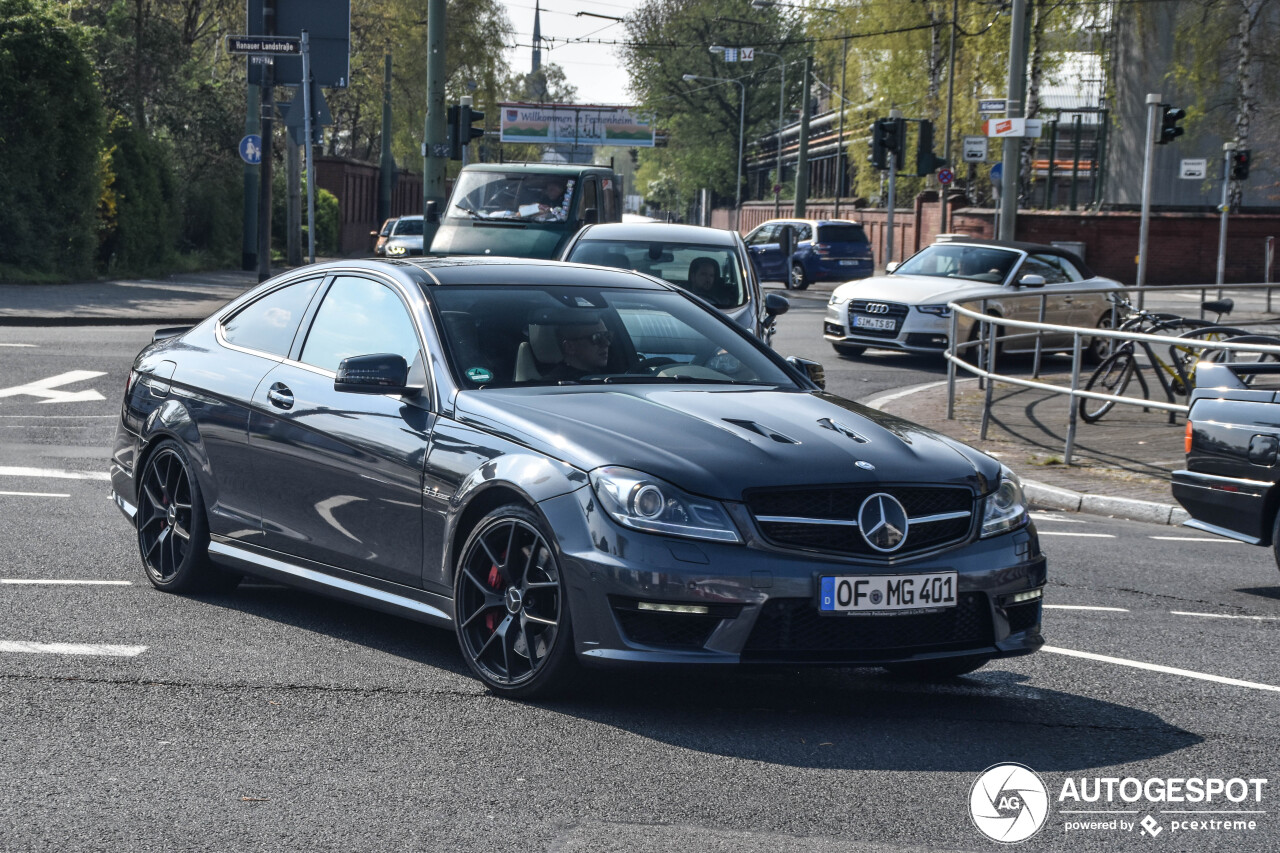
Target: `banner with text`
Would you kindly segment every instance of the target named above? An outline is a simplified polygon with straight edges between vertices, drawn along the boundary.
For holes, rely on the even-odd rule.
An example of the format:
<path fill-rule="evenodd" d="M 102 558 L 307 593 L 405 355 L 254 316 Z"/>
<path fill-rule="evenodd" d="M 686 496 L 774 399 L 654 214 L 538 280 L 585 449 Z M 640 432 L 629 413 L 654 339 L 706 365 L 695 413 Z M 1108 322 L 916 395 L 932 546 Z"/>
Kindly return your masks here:
<path fill-rule="evenodd" d="M 546 104 L 502 103 L 498 106 L 501 118 L 501 141 L 517 143 L 570 144 L 590 146 L 654 147 L 654 132 L 650 121 L 635 114 L 632 107 Z"/>

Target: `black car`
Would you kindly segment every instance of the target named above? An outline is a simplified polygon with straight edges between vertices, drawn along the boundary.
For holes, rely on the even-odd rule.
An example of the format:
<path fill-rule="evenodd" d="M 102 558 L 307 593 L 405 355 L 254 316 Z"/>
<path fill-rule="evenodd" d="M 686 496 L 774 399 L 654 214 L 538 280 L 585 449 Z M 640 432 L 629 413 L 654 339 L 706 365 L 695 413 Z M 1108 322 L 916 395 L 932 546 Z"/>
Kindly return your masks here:
<path fill-rule="evenodd" d="M 1280 566 L 1280 516 L 1277 512 L 1278 457 L 1280 442 L 1280 363 L 1265 360 L 1242 363 L 1199 362 L 1186 423 L 1186 469 L 1173 472 L 1173 495 L 1192 517 L 1184 525 L 1247 543 L 1273 547 Z"/>
<path fill-rule="evenodd" d="M 163 330 L 135 361 L 127 383 L 111 468 L 114 499 L 133 524 L 147 577 L 157 588 L 177 592 L 233 587 L 240 574 L 255 574 L 454 630 L 470 668 L 496 693 L 531 696 L 560 689 L 580 665 L 771 663 L 886 666 L 924 677 L 947 677 L 1039 648 L 1045 563 L 1016 478 L 997 461 L 946 437 L 825 393 L 809 377 L 816 364 L 785 360 L 713 309 L 673 286 L 634 272 L 543 261 L 456 259 L 344 261 L 304 267 L 264 282 L 190 330 Z"/>

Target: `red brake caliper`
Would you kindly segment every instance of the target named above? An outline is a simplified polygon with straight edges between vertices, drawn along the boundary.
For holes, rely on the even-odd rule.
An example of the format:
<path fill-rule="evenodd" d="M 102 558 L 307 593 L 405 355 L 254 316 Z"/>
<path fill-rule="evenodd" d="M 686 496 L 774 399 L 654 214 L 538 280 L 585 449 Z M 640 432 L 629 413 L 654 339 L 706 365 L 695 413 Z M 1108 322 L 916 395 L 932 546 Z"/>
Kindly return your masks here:
<path fill-rule="evenodd" d="M 502 579 L 497 565 L 493 563 L 487 577 L 487 581 L 491 588 L 497 590 L 501 588 Z M 490 612 L 485 615 L 485 625 L 491 632 L 495 630 L 500 618 L 500 614 L 495 610 Z"/>

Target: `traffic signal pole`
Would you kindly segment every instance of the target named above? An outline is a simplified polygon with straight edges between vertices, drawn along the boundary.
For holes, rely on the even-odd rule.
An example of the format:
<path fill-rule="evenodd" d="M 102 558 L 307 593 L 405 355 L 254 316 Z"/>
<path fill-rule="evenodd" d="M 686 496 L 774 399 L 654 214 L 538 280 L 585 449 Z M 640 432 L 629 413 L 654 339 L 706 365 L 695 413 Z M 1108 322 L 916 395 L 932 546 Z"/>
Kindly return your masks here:
<path fill-rule="evenodd" d="M 273 121 L 275 109 L 274 94 L 274 66 L 271 61 L 264 65 L 262 73 L 261 118 L 262 151 L 258 203 L 258 245 L 257 268 L 258 281 L 262 282 L 270 277 L 272 193 L 273 173 Z M 268 36 L 276 34 L 275 0 L 263 0 L 263 33 Z"/>
<path fill-rule="evenodd" d="M 889 176 L 888 181 L 888 194 L 886 210 L 886 221 L 887 243 L 885 258 L 886 266 L 894 260 L 894 216 L 896 204 L 896 185 L 897 163 L 905 142 L 904 138 L 904 124 L 897 120 L 902 118 L 901 110 L 890 109 L 890 119 L 896 122 L 896 150 L 889 150 L 888 155 Z"/>
<path fill-rule="evenodd" d="M 1225 278 L 1225 260 L 1229 210 L 1230 210 L 1230 191 L 1232 171 L 1232 155 L 1237 148 L 1237 143 L 1233 141 L 1223 142 L 1223 181 L 1219 239 L 1216 282 L 1220 290 L 1224 284 Z M 1217 296 L 1221 299 L 1221 289 Z"/>
<path fill-rule="evenodd" d="M 1146 280 L 1150 211 L 1153 175 L 1154 148 L 1156 135 L 1157 117 L 1162 97 L 1160 94 L 1148 94 L 1146 100 L 1148 111 L 1147 132 L 1144 159 L 1144 165 L 1137 274 L 1135 284 L 1142 288 Z M 1144 292 L 1140 291 L 1138 295 L 1138 308 L 1144 307 Z"/>
<path fill-rule="evenodd" d="M 442 210 L 446 201 L 445 184 L 449 152 L 446 133 L 445 84 L 447 78 L 445 63 L 446 33 L 446 0 L 428 0 L 427 110 L 424 126 L 424 150 L 425 156 L 423 186 L 424 240 L 424 253 L 428 251 L 438 224 L 425 221 L 428 204 L 434 200 L 437 210 Z"/>
<path fill-rule="evenodd" d="M 1020 118 L 1025 115 L 1026 65 L 1026 0 L 1013 0 L 1012 7 L 1010 52 L 1007 88 L 1007 117 Z M 1003 141 L 1001 206 L 998 238 L 1004 240 L 1016 240 L 1016 218 L 1020 179 L 1022 137 L 1006 137 Z"/>

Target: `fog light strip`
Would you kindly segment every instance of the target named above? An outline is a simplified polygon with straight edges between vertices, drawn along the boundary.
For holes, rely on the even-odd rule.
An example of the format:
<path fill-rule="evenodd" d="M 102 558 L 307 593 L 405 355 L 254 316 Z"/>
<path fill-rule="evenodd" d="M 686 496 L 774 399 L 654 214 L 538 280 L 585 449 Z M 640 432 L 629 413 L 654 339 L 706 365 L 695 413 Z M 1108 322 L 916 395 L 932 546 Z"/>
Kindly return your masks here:
<path fill-rule="evenodd" d="M 709 608 L 706 606 L 692 605 L 679 605 L 658 603 L 640 602 L 636 605 L 639 610 L 646 611 L 693 614 L 698 614 L 705 615 L 709 614 Z"/>
<path fill-rule="evenodd" d="M 1154 664 L 1055 647 L 1045 646 L 1040 651 L 1050 653 L 1125 666 L 1235 686 L 1280 693 L 1280 686 L 1269 685 Z"/>

